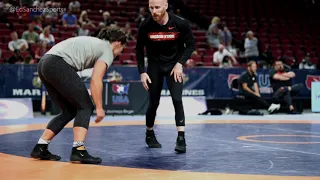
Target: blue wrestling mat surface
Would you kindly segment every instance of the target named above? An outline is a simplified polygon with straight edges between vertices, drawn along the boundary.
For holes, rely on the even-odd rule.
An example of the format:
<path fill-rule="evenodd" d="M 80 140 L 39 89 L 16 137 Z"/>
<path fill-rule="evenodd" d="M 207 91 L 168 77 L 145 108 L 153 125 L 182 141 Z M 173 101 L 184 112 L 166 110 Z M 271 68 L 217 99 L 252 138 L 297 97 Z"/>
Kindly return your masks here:
<path fill-rule="evenodd" d="M 109 166 L 184 171 L 247 174 L 271 175 L 310 176 L 320 176 L 320 124 L 266 124 L 262 123 L 252 124 L 225 124 L 223 122 L 214 124 L 190 124 L 186 126 L 187 154 L 175 154 L 174 149 L 177 133 L 174 125 L 157 125 L 155 131 L 159 141 L 164 146 L 160 149 L 148 149 L 144 141 L 145 135 L 145 127 L 141 125 L 106 126 L 90 127 L 86 142 L 85 143 L 89 152 L 95 156 L 100 156 L 103 160 L 101 165 Z M 34 131 L 29 131 L 0 135 L 0 152 L 13 155 L 28 157 L 34 145 L 44 130 L 36 130 Z M 68 162 L 73 140 L 73 133 L 71 128 L 66 128 L 57 136 L 49 147 L 52 153 L 56 153 L 62 156 L 62 161 Z"/>

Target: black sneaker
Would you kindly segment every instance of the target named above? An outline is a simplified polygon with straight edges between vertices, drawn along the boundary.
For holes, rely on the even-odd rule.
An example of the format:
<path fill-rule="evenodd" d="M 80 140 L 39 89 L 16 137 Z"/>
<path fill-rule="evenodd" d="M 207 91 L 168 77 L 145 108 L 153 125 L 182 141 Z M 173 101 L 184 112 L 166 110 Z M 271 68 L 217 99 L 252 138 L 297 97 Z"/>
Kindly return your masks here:
<path fill-rule="evenodd" d="M 48 144 L 36 144 L 32 152 L 31 153 L 31 157 L 36 159 L 43 160 L 58 161 L 62 158 L 60 156 L 52 154 L 52 153 L 48 151 Z"/>
<path fill-rule="evenodd" d="M 102 159 L 98 157 L 92 157 L 86 150 L 84 146 L 79 146 L 81 147 L 73 147 L 72 150 L 70 157 L 70 162 L 74 163 L 89 164 L 100 164 L 102 161 Z"/>
<path fill-rule="evenodd" d="M 185 138 L 182 136 L 178 136 L 176 142 L 176 144 L 175 151 L 179 153 L 185 153 L 186 151 L 186 145 Z"/>
<path fill-rule="evenodd" d="M 148 130 L 146 133 L 146 137 L 145 141 L 149 148 L 160 148 L 163 146 L 157 141 L 156 137 L 154 133 L 154 131 L 150 131 L 148 132 Z"/>

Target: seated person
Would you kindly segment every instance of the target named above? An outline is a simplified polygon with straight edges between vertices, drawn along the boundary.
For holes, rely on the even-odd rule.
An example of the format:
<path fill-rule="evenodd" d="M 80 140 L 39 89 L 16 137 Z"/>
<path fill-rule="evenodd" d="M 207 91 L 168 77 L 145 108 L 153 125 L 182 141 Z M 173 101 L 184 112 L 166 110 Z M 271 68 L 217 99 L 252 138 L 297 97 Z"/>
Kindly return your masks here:
<path fill-rule="evenodd" d="M 268 111 L 271 115 L 275 110 L 279 110 L 280 108 L 280 104 L 271 104 L 271 105 L 263 99 L 262 98 L 260 95 L 259 89 L 257 81 L 256 71 L 257 69 L 257 65 L 255 61 L 250 61 L 247 65 L 247 71 L 243 72 L 239 78 L 239 90 L 241 94 L 245 96 L 245 98 L 253 102 L 253 103 L 257 103 L 261 104 L 264 108 L 268 109 Z"/>
<path fill-rule="evenodd" d="M 292 85 L 292 78 L 296 77 L 295 76 L 295 73 L 291 71 L 291 72 L 286 71 L 284 68 L 283 62 L 279 60 L 276 60 L 274 64 L 274 68 L 270 73 L 270 82 L 273 89 L 273 98 L 278 102 L 280 98 L 284 98 L 286 102 L 289 107 L 290 113 L 296 113 L 295 110 L 294 106 L 292 104 L 292 96 L 297 94 L 302 88 L 302 84 L 298 84 Z"/>
<path fill-rule="evenodd" d="M 26 40 L 27 42 L 31 44 L 36 43 L 40 42 L 39 41 L 39 37 L 38 33 L 34 31 L 34 24 L 30 23 L 28 27 L 28 30 L 24 31 L 22 35 L 22 38 Z"/>
<path fill-rule="evenodd" d="M 35 58 L 38 62 L 42 57 L 48 50 L 48 46 L 46 45 L 48 45 L 47 41 L 43 41 L 38 45 L 40 46 L 36 49 L 35 54 Z"/>
<path fill-rule="evenodd" d="M 13 31 L 12 33 L 11 31 L 11 38 L 12 40 L 8 43 L 8 47 L 10 51 L 14 52 L 19 51 L 23 51 L 28 49 L 29 47 L 27 41 L 24 39 L 18 39 L 18 36 L 17 32 Z"/>
<path fill-rule="evenodd" d="M 73 12 L 69 10 L 67 14 L 66 12 L 62 17 L 63 26 L 66 27 L 77 27 L 77 20 L 78 22 L 76 15 L 72 13 Z"/>
<path fill-rule="evenodd" d="M 231 59 L 234 64 L 237 64 L 237 61 L 233 55 L 226 49 L 225 49 L 224 45 L 220 44 L 219 47 L 218 51 L 216 51 L 213 55 L 213 63 L 218 64 L 220 68 L 221 67 L 232 67 L 232 64 L 230 60 Z"/>
<path fill-rule="evenodd" d="M 8 43 L 8 46 L 9 50 L 13 52 L 13 54 L 7 61 L 8 63 L 13 64 L 19 63 L 23 61 L 23 59 L 19 52 L 22 52 L 28 50 L 29 46 L 26 40 L 24 39 L 19 39 L 18 36 L 17 32 L 13 31 L 10 35 L 12 40 Z"/>
<path fill-rule="evenodd" d="M 87 23 L 84 23 L 80 24 L 80 26 L 77 30 L 75 34 L 75 36 L 90 36 L 90 30 L 88 29 L 90 25 L 86 24 Z"/>
<path fill-rule="evenodd" d="M 301 63 L 299 65 L 299 69 L 316 69 L 316 65 L 310 60 L 310 55 L 311 54 L 307 53 L 304 59 L 302 59 Z"/>
<path fill-rule="evenodd" d="M 47 43 L 48 44 L 52 46 L 55 44 L 55 40 L 54 37 L 50 32 L 50 26 L 51 25 L 47 26 L 43 29 L 43 31 L 40 35 L 39 37 L 41 41 L 46 41 Z"/>

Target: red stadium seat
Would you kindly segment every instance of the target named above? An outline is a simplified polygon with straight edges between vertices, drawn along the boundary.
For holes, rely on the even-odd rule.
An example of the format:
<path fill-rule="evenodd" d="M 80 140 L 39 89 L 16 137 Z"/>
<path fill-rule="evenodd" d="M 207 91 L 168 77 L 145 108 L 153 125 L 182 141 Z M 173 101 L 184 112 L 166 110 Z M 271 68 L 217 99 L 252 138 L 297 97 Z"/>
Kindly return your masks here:
<path fill-rule="evenodd" d="M 135 47 L 126 47 L 125 49 L 124 47 L 123 53 L 135 53 Z"/>
<path fill-rule="evenodd" d="M 212 64 L 213 60 L 213 56 L 204 56 L 204 62 L 211 62 Z"/>
<path fill-rule="evenodd" d="M 192 59 L 196 62 L 202 62 L 202 59 L 200 55 L 192 55 L 190 59 Z"/>
<path fill-rule="evenodd" d="M 119 57 L 119 61 L 122 62 L 126 60 L 131 60 L 131 55 L 129 54 L 127 54 L 123 53 L 125 54 L 120 54 Z"/>
<path fill-rule="evenodd" d="M 198 8 L 201 16 L 207 19 L 207 23 L 209 24 L 213 16 L 218 16 L 221 20 L 221 24 L 225 24 L 229 27 L 234 38 L 241 41 L 245 39 L 245 35 L 248 30 L 253 30 L 259 40 L 261 51 L 263 51 L 266 45 L 270 43 L 273 55 L 280 56 L 282 51 L 287 56 L 303 57 L 303 51 L 310 52 L 314 58 L 320 55 L 320 35 L 319 37 L 320 26 L 316 23 L 311 23 L 312 18 L 307 18 L 307 13 L 302 13 L 304 17 L 299 17 L 293 13 L 287 11 L 293 12 L 295 7 L 300 12 L 299 4 L 294 2 L 287 6 L 286 2 L 278 1 L 279 6 L 274 6 L 274 2 L 270 1 L 265 1 L 257 3 L 256 1 L 240 0 L 238 3 L 236 0 L 220 1 L 205 0 L 201 1 L 197 0 L 191 0 L 185 5 L 191 7 Z M 82 10 L 88 10 L 88 17 L 97 25 L 102 19 L 102 14 L 99 10 L 105 11 L 106 10 L 111 13 L 111 18 L 117 22 L 118 26 L 122 27 L 129 22 L 132 28 L 132 33 L 135 37 L 137 33 L 137 23 L 133 21 L 137 16 L 137 12 L 141 6 L 147 6 L 148 2 L 143 2 L 142 5 L 135 1 L 127 1 L 118 5 L 117 2 L 111 2 L 107 4 L 105 0 L 96 0 L 95 3 L 87 1 L 80 1 Z M 203 53 L 205 62 L 207 58 L 207 65 L 212 65 L 212 56 L 215 50 L 211 50 L 206 41 L 206 34 L 207 26 L 200 30 L 197 25 L 191 24 L 192 29 L 196 40 L 196 47 L 199 55 Z M 57 43 L 67 38 L 72 37 L 76 31 L 77 27 L 64 27 L 57 23 L 62 19 L 60 14 L 58 20 L 55 20 L 58 31 L 52 32 Z M 13 13 L 8 15 L 8 19 L 14 26 L 20 37 L 27 28 L 27 24 L 32 22 L 31 18 L 18 19 L 17 15 Z M 2 36 L 0 44 L 1 51 L 6 51 L 8 42 L 11 40 L 10 35 L 11 30 L 8 29 L 4 23 L 0 23 L 0 33 Z M 135 59 L 134 53 L 135 41 L 129 41 L 124 51 L 125 56 L 130 56 L 130 58 Z M 69 1 L 62 0 L 62 6 L 67 8 Z M 299 23 L 301 19 L 305 20 L 303 27 Z M 267 8 L 272 8 L 274 11 L 268 11 Z M 78 19 L 81 12 L 76 13 Z M 126 15 L 121 14 L 125 11 Z M 90 28 L 94 32 L 94 28 Z"/>

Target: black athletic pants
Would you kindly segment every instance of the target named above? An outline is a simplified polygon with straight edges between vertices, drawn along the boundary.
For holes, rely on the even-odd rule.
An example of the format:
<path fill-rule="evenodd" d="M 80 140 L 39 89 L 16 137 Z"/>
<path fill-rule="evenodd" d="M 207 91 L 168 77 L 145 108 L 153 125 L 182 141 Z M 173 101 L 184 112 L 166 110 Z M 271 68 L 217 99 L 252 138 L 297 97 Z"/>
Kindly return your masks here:
<path fill-rule="evenodd" d="M 51 120 L 46 128 L 52 130 L 56 135 L 60 132 L 68 122 L 75 118 L 74 127 L 82 127 L 88 129 L 91 116 L 93 112 L 94 106 L 88 93 L 87 89 L 84 84 L 83 81 L 72 67 L 68 64 L 60 57 L 52 55 L 44 55 L 41 59 L 38 65 L 38 70 L 39 76 L 53 102 L 61 108 L 62 112 Z"/>
<path fill-rule="evenodd" d="M 302 88 L 303 87 L 302 84 L 296 84 L 292 86 L 291 87 L 291 91 L 288 90 L 288 87 L 284 87 L 285 89 L 284 91 L 280 88 L 274 92 L 273 97 L 275 100 L 276 101 L 280 101 L 280 98 L 284 97 L 284 99 L 287 104 L 287 105 L 291 106 L 292 104 L 292 97 L 290 96 L 293 96 L 297 94 Z"/>
<path fill-rule="evenodd" d="M 262 105 L 264 109 L 268 109 L 270 105 L 268 102 L 261 97 L 259 97 L 253 94 L 246 91 L 243 91 L 243 96 L 244 94 L 245 98 L 253 102 L 253 104 L 257 104 Z"/>
<path fill-rule="evenodd" d="M 182 100 L 183 82 L 175 82 L 174 77 L 174 75 L 169 76 L 171 72 L 174 65 L 166 66 L 161 66 L 157 64 L 153 64 L 149 63 L 148 68 L 148 72 L 147 72 L 150 78 L 152 83 L 150 85 L 148 82 L 149 90 L 149 104 L 148 109 L 146 115 L 146 126 L 150 128 L 154 126 L 157 108 L 158 108 L 161 95 L 162 88 L 165 76 L 167 83 L 172 99 L 175 112 L 175 116 L 176 126 L 185 126 L 185 118 Z"/>

